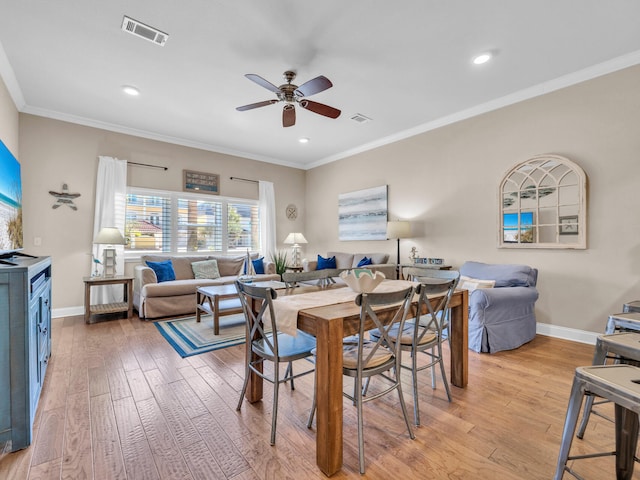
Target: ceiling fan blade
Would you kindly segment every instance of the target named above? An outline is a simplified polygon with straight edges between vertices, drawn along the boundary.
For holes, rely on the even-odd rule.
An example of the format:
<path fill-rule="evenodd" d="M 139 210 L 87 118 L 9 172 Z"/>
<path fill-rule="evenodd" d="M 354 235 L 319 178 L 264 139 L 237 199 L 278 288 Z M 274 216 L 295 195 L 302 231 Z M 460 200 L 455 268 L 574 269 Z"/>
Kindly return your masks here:
<path fill-rule="evenodd" d="M 319 103 L 304 99 L 299 102 L 302 107 L 315 113 L 334 119 L 339 117 L 342 111 L 324 104 Z"/>
<path fill-rule="evenodd" d="M 236 110 L 241 111 L 251 110 L 252 109 L 270 105 L 278 102 L 278 100 L 266 100 L 268 101 L 264 101 L 246 105 L 238 107 L 236 107 Z"/>
<path fill-rule="evenodd" d="M 283 127 L 289 127 L 295 125 L 296 118 L 295 107 L 291 104 L 285 104 L 283 108 Z"/>
<path fill-rule="evenodd" d="M 263 78 L 258 75 L 254 74 L 245 74 L 245 77 L 263 87 L 275 93 L 279 93 L 281 92 L 279 88 Z"/>
<path fill-rule="evenodd" d="M 321 75 L 317 77 L 306 82 L 297 88 L 294 93 L 298 96 L 309 96 L 323 91 L 333 86 L 332 82 L 327 78 Z"/>

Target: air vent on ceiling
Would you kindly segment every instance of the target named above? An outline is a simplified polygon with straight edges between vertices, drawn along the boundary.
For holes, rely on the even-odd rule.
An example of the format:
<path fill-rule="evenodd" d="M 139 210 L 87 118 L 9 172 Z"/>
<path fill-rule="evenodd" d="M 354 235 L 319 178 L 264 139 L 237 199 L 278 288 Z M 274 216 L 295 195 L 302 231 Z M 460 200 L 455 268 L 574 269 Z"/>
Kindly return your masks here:
<path fill-rule="evenodd" d="M 163 47 L 168 38 L 169 35 L 155 28 L 142 23 L 124 15 L 122 26 L 122 30 L 126 32 L 152 42 Z"/>
<path fill-rule="evenodd" d="M 366 123 L 372 120 L 369 118 L 361 114 L 357 113 L 356 114 L 350 117 L 350 118 L 358 123 Z"/>

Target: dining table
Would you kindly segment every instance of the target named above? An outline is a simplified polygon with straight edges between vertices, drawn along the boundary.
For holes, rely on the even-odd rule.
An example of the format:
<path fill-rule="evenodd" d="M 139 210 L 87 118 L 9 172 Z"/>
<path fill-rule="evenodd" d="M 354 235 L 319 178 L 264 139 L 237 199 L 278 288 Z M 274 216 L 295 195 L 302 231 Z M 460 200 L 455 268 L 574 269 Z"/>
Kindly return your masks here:
<path fill-rule="evenodd" d="M 295 328 L 314 336 L 316 340 L 316 384 L 317 388 L 316 439 L 316 464 L 327 477 L 341 470 L 343 459 L 343 338 L 357 333 L 360 320 L 360 309 L 353 300 L 358 293 L 346 294 L 344 285 L 332 284 L 327 286 L 301 286 L 294 288 L 277 288 L 278 297 L 286 301 L 289 307 L 297 302 L 300 307 L 295 316 Z M 455 290 L 449 303 L 450 383 L 458 388 L 465 388 L 468 381 L 468 290 Z M 257 374 L 251 374 L 245 398 L 252 403 L 262 400 L 262 380 Z M 401 280 L 386 280 L 380 284 L 385 291 L 400 290 L 412 282 Z M 391 321 L 396 308 L 391 307 L 376 308 L 376 313 L 382 321 Z M 429 296 L 430 303 L 435 309 L 440 296 Z M 413 316 L 418 303 L 417 294 L 412 302 Z M 300 295 L 300 301 L 286 297 Z M 423 314 L 428 310 L 425 304 Z M 314 301 L 308 301 L 312 295 Z M 275 287 L 273 283 L 267 286 Z"/>

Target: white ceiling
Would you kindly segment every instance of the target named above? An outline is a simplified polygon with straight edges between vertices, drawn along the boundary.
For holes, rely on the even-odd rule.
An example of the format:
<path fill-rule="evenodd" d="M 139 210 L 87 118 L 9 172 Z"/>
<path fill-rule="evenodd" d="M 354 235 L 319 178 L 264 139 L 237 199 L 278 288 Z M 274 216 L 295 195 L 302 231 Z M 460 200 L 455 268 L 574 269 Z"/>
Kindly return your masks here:
<path fill-rule="evenodd" d="M 0 73 L 20 111 L 136 135 L 301 168 L 308 168 L 631 65 L 640 63 L 640 3 L 636 0 L 325 0 L 146 0 L 18 1 L 0 0 Z M 335 86 L 310 98 L 342 110 L 342 115 L 335 121 L 298 107 L 295 127 L 282 128 L 282 103 L 239 113 L 235 107 L 272 98 L 276 95 L 243 77 L 252 72 L 279 86 L 285 69 L 298 71 L 297 85 L 324 74 Z M 121 31 L 124 14 L 170 34 L 163 48 Z M 472 56 L 487 50 L 495 52 L 494 60 L 480 67 L 471 64 Z M 132 99 L 121 92 L 123 84 L 139 87 L 141 95 Z M 359 113 L 373 121 L 361 124 L 349 119 Z M 311 138 L 308 144 L 297 143 L 300 137 Z"/>

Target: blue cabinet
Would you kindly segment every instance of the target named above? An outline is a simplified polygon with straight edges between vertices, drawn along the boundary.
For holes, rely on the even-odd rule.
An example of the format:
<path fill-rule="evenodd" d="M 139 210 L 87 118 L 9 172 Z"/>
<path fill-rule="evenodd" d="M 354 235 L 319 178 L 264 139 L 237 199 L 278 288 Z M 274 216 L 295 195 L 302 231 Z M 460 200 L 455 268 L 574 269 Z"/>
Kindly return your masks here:
<path fill-rule="evenodd" d="M 4 446 L 10 451 L 19 450 L 31 444 L 33 423 L 51 352 L 51 262 L 49 257 L 28 258 L 24 257 L 15 257 L 10 260 L 16 265 L 0 265 L 0 451 Z"/>

